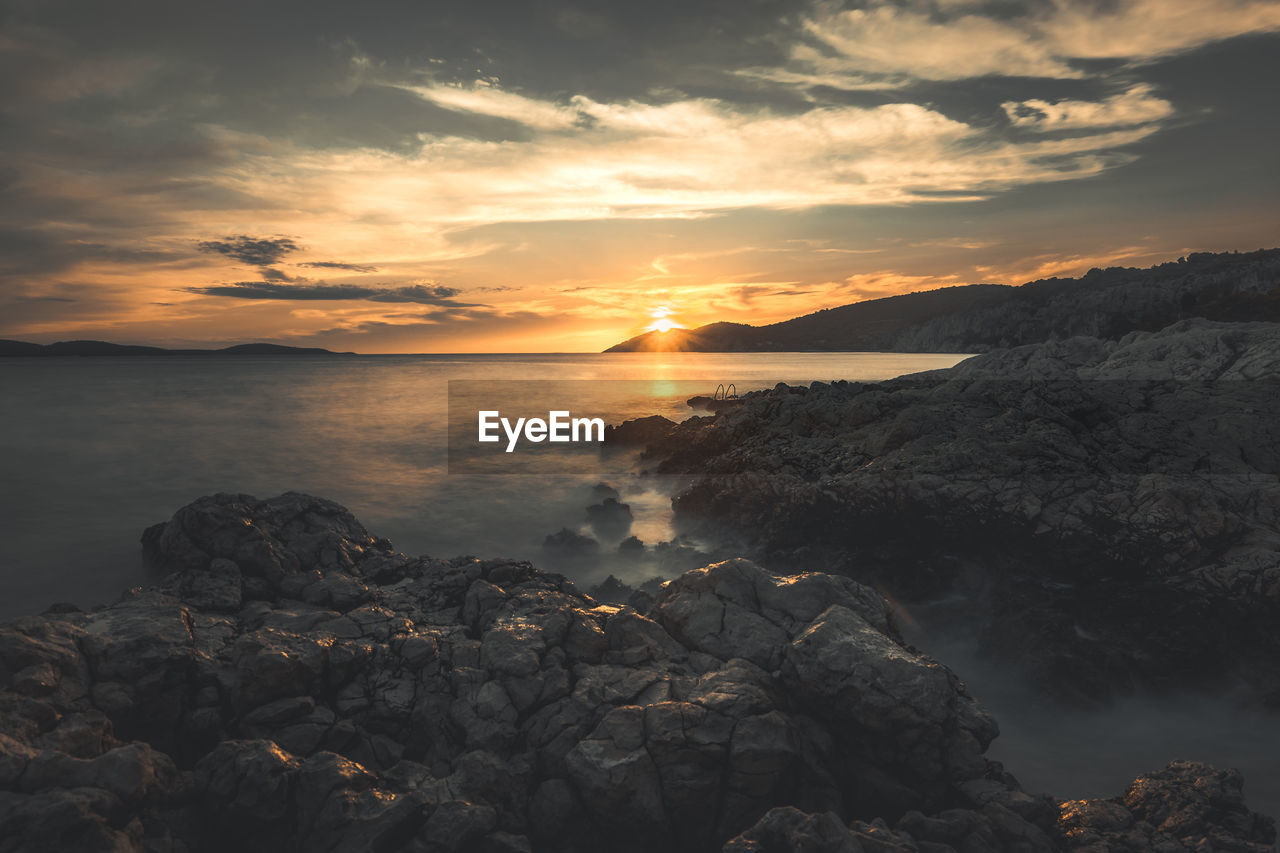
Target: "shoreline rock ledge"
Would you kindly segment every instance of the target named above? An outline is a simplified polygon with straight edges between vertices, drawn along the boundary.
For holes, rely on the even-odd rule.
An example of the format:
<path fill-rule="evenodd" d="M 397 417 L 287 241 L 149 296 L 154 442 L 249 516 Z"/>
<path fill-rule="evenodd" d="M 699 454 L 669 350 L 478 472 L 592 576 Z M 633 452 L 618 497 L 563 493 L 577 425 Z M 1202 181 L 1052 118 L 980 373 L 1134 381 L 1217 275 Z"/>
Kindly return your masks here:
<path fill-rule="evenodd" d="M 816 567 L 885 589 L 908 609 L 956 598 L 946 630 L 968 633 L 991 659 L 1021 671 L 1045 694 L 1074 705 L 1097 706 L 1125 694 L 1190 689 L 1223 693 L 1235 689 L 1280 710 L 1280 426 L 1280 324 L 1189 321 L 1115 341 L 1078 337 L 988 353 L 940 370 L 874 383 L 834 382 L 750 392 L 734 410 L 688 419 L 646 446 L 648 468 L 692 479 L 672 500 L 677 530 L 780 571 Z"/>
<path fill-rule="evenodd" d="M 366 851 L 918 851 L 1270 851 L 1274 824 L 1245 807 L 1237 773 L 1184 762 L 1139 778 L 1121 798 L 1063 803 L 1026 794 L 1001 766 L 982 757 L 997 725 L 947 667 L 901 643 L 878 594 L 846 577 L 815 573 L 779 578 L 742 559 L 716 563 L 674 579 L 643 609 L 599 605 L 565 578 L 512 560 L 410 558 L 371 536 L 349 512 L 330 501 L 291 492 L 270 500 L 227 494 L 200 499 L 144 534 L 144 545 L 166 577 L 90 613 L 65 607 L 0 627 L 0 851 Z"/>

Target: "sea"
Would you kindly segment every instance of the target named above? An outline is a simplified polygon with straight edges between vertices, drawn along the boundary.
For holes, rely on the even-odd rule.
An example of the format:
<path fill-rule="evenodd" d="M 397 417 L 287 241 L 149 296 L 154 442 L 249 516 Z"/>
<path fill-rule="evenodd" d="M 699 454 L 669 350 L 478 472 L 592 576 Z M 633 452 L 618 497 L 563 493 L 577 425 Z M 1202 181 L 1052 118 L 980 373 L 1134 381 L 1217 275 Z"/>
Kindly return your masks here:
<path fill-rule="evenodd" d="M 485 386 L 502 389 L 496 406 L 523 413 L 574 405 L 611 423 L 656 414 L 677 420 L 702 414 L 685 402 L 691 397 L 829 380 L 872 381 L 955 365 L 964 354 L 829 353 L 623 353 L 559 354 L 21 358 L 0 359 L 0 581 L 0 622 L 40 611 L 56 601 L 89 607 L 115 600 L 123 590 L 155 580 L 141 558 L 141 531 L 202 495 L 231 491 L 263 498 L 294 490 L 328 497 L 348 507 L 371 531 L 410 555 L 513 557 L 568 575 L 587 589 L 612 574 L 631 584 L 675 572 L 700 543 L 676 540 L 669 499 L 683 481 L 650 475 L 633 453 L 566 452 L 552 464 L 524 465 L 497 454 L 484 466 L 450 463 L 450 396 L 473 403 Z M 1050 791 L 1061 798 L 1119 795 L 1128 781 L 1177 757 L 1241 768 L 1252 807 L 1280 815 L 1280 718 L 1240 708 L 1228 697 L 1135 698 L 1098 711 L 1070 711 L 1046 704 L 1010 673 L 948 639 L 930 648 L 927 633 L 919 642 L 958 672 L 1001 723 L 1002 734 L 988 754 L 1003 761 L 1029 791 Z M 612 494 L 632 509 L 629 525 L 594 525 L 586 510 Z M 599 550 L 584 556 L 547 546 L 547 538 L 565 531 L 599 541 Z M 640 557 L 619 554 L 618 541 L 633 535 L 647 546 Z M 548 382 L 576 387 L 571 404 L 548 396 Z"/>

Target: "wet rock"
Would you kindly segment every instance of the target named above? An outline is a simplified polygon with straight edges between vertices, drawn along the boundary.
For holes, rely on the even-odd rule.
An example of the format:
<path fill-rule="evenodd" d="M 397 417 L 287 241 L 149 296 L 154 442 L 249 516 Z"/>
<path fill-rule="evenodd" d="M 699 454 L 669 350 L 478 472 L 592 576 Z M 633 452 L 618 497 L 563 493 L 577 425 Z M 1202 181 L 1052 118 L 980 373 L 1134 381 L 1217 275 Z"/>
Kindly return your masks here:
<path fill-rule="evenodd" d="M 616 541 L 626 536 L 631 526 L 633 518 L 630 506 L 620 502 L 614 498 L 605 498 L 601 503 L 586 507 L 586 519 L 588 524 L 597 535 L 603 539 Z"/>
<path fill-rule="evenodd" d="M 547 552 L 560 557 L 575 559 L 581 559 L 596 555 L 599 551 L 599 542 L 594 538 L 572 531 L 567 528 L 563 528 L 556 533 L 548 535 L 544 540 L 542 548 Z"/>
<path fill-rule="evenodd" d="M 598 502 L 602 502 L 607 499 L 620 500 L 621 496 L 618 490 L 609 484 L 601 482 L 593 486 L 591 490 L 591 497 Z"/>
<path fill-rule="evenodd" d="M 632 535 L 620 542 L 617 550 L 619 555 L 630 558 L 638 557 L 644 554 L 645 548 L 644 542 L 637 537 Z"/>

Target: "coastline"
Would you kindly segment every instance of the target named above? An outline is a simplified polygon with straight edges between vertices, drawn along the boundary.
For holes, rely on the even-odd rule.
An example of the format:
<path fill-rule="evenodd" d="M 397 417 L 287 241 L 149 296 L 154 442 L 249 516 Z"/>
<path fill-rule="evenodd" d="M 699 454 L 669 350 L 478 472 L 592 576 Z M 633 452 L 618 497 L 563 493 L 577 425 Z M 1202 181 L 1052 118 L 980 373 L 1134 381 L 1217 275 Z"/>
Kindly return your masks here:
<path fill-rule="evenodd" d="M 1092 417 L 1074 436 L 1140 415 L 1140 434 L 1174 442 L 1143 464 L 1187 457 L 1206 414 L 1247 406 L 1266 425 L 1278 397 L 1264 392 L 1280 356 L 1280 329 L 1195 322 L 1113 343 L 1077 338 L 968 360 L 951 369 L 868 384 L 822 383 L 757 392 L 709 417 L 637 431 L 649 465 L 698 475 L 674 501 L 678 523 L 724 523 L 755 563 L 730 558 L 635 592 L 614 584 L 611 605 L 583 593 L 567 578 L 510 560 L 412 558 L 399 553 L 332 501 L 291 493 L 264 502 L 239 494 L 202 498 L 144 533 L 144 548 L 164 580 L 90 612 L 63 605 L 0 629 L 7 721 L 1 785 L 12 793 L 5 827 L 33 844 L 75 837 L 74 849 L 199 849 L 303 847 L 536 850 L 879 850 L 1273 849 L 1274 822 L 1246 807 L 1240 773 L 1170 756 L 1114 797 L 1064 801 L 1023 789 L 1011 767 L 985 756 L 999 725 L 950 669 L 906 640 L 912 604 L 881 570 L 888 564 L 927 595 L 980 590 L 985 630 L 1031 598 L 1001 604 L 999 574 L 1039 563 L 997 524 L 1001 513 L 1022 513 L 1026 496 L 1008 490 L 1020 458 L 1008 437 L 1028 434 L 1063 458 L 1107 468 L 1107 483 L 1136 486 L 1106 455 L 1083 456 L 1032 426 L 1064 422 L 1051 405 L 1067 400 Z M 1194 465 L 1164 470 L 1184 496 L 1188 482 L 1210 482 L 1217 507 L 1234 510 L 1232 563 L 1202 561 L 1186 518 L 1170 512 L 1143 526 L 1066 526 L 1078 540 L 1054 539 L 1054 549 L 1073 558 L 1116 551 L 1118 529 L 1151 551 L 1138 590 L 1205 597 L 1182 578 L 1223 577 L 1223 565 L 1266 572 L 1266 478 L 1217 467 L 1218 482 Z M 930 472 L 962 445 L 966 470 L 989 476 L 969 437 L 1015 401 L 1027 417 L 984 435 L 989 456 L 1007 467 L 998 491 L 1008 505 L 976 502 L 1015 560 L 1002 565 L 939 527 L 973 499 L 973 478 L 952 484 Z M 931 503 L 894 503 L 915 527 L 916 560 L 882 540 L 878 565 L 859 526 L 859 553 L 814 540 L 832 522 L 805 483 L 817 482 L 849 523 L 849 507 L 874 507 L 867 484 L 893 484 L 893 494 Z M 1015 650 L 1045 690 L 1080 660 L 1059 632 L 1020 633 Z M 1132 670 L 1114 667 L 1055 695 L 1098 703 L 1132 683 Z M 851 480 L 816 474 L 813 460 L 841 463 L 832 441 L 857 455 L 869 446 L 861 428 L 879 443 L 880 468 L 860 457 Z M 1037 576 L 1034 618 L 1052 628 L 1054 604 L 1072 601 L 1051 574 Z M 1232 421 L 1229 434 L 1218 417 L 1211 438 L 1273 444 L 1254 421 Z M 1112 651 L 1131 653 L 1150 623 L 1131 624 L 1113 621 Z M 802 521 L 799 554 L 768 538 Z M 954 559 L 939 564 L 919 550 L 923 541 L 942 542 Z M 1265 463 L 1227 442 L 1219 449 L 1252 470 Z M 1271 650 L 1259 644 L 1245 672 L 1265 671 Z M 884 472 L 906 473 L 930 488 L 905 487 Z M 1183 662 L 1180 686 L 1196 686 L 1194 662 Z M 1239 487 L 1251 494 L 1253 515 L 1241 514 Z M 1238 606 L 1267 604 L 1244 587 Z M 690 500 L 711 490 L 722 503 Z"/>
<path fill-rule="evenodd" d="M 327 849 L 770 850 L 802 844 L 812 850 L 1000 850 L 1153 849 L 1155 844 L 1262 851 L 1274 840 L 1274 822 L 1245 808 L 1239 774 L 1185 761 L 1141 777 L 1119 798 L 1061 803 L 1027 794 L 1003 767 L 982 757 L 998 726 L 947 667 L 903 644 L 878 593 L 845 577 L 816 573 L 781 578 L 739 559 L 694 570 L 624 607 L 599 605 L 564 578 L 518 562 L 409 558 L 370 534 L 340 505 L 288 493 L 265 502 L 234 494 L 201 499 L 143 534 L 144 547 L 167 576 L 160 584 L 88 613 L 65 607 L 0 629 L 5 673 L 4 787 L 10 790 L 5 832 L 31 847 L 53 843 L 65 849 Z"/>
<path fill-rule="evenodd" d="M 1081 337 L 978 356 L 946 370 L 876 383 L 822 383 L 753 394 L 733 408 L 662 429 L 646 441 L 646 462 L 655 472 L 694 475 L 694 483 L 672 499 L 678 529 L 703 534 L 781 571 L 820 565 L 874 585 L 908 607 L 955 594 L 971 604 L 965 620 L 984 653 L 1029 675 L 1043 692 L 1075 704 L 1094 705 L 1135 690 L 1194 689 L 1225 691 L 1247 684 L 1258 703 L 1275 708 L 1280 694 L 1273 676 L 1280 653 L 1271 627 L 1280 609 L 1276 477 L 1280 324 L 1219 324 L 1197 319 L 1113 342 Z"/>

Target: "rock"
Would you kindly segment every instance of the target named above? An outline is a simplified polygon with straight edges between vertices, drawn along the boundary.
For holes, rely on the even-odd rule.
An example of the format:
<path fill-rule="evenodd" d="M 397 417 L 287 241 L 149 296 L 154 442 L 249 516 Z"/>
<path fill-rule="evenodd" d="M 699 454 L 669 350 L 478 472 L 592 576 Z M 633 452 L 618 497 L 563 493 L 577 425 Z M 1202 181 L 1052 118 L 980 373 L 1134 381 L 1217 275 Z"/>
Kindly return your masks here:
<path fill-rule="evenodd" d="M 240 609 L 243 598 L 241 573 L 239 568 L 233 561 L 223 558 L 214 558 L 204 570 L 188 570 L 179 574 L 177 595 L 199 610 L 233 612 Z"/>
<path fill-rule="evenodd" d="M 629 593 L 632 605 L 600 604 L 562 577 L 511 560 L 415 560 L 388 552 L 339 506 L 289 494 L 267 502 L 237 495 L 201 499 L 148 537 L 155 554 L 176 569 L 157 586 L 95 611 L 48 614 L 0 628 L 0 849 L 175 850 L 647 851 L 775 850 L 1047 850 L 1055 837 L 1069 844 L 1140 837 L 1243 850 L 1263 849 L 1272 826 L 1243 806 L 1238 775 L 1189 764 L 1139 778 L 1122 800 L 1077 804 L 1059 817 L 982 756 L 996 725 L 944 666 L 900 642 L 879 594 L 848 578 L 813 572 L 779 577 L 746 560 L 721 561 Z"/>
<path fill-rule="evenodd" d="M 624 446 L 643 446 L 668 437 L 676 426 L 675 422 L 662 416 L 655 415 L 628 420 L 617 426 L 607 424 L 604 435 L 605 445 Z"/>
<path fill-rule="evenodd" d="M 1117 340 L 1074 337 L 980 355 L 950 369 L 869 384 L 839 382 L 749 394 L 732 412 L 684 421 L 649 446 L 647 462 L 661 472 L 697 475 L 673 502 L 679 528 L 788 572 L 816 564 L 883 588 L 907 604 L 958 594 L 971 598 L 971 628 L 987 654 L 1028 670 L 1038 687 L 1062 700 L 1090 704 L 1134 687 L 1213 686 L 1233 677 L 1257 685 L 1264 702 L 1280 697 L 1280 637 L 1270 628 L 1280 616 L 1280 451 L 1280 398 L 1265 379 L 1280 365 L 1280 324 L 1187 320 L 1156 332 L 1135 332 Z"/>
<path fill-rule="evenodd" d="M 608 604 L 622 604 L 634 591 L 631 587 L 618 580 L 614 575 L 610 574 L 601 582 L 590 589 L 589 593 L 593 599 Z"/>
<path fill-rule="evenodd" d="M 645 548 L 644 542 L 637 537 L 632 535 L 620 542 L 617 549 L 618 555 L 629 558 L 635 558 L 643 555 Z"/>
<path fill-rule="evenodd" d="M 588 524 L 597 535 L 603 539 L 617 541 L 627 535 L 632 523 L 632 513 L 629 505 L 621 503 L 616 498 L 605 498 L 602 503 L 586 507 L 586 519 Z"/>
<path fill-rule="evenodd" d="M 594 500 L 601 502 L 607 499 L 620 500 L 621 496 L 617 489 L 606 483 L 601 482 L 593 486 L 591 490 L 591 495 Z"/>
<path fill-rule="evenodd" d="M 478 840 L 489 834 L 494 829 L 496 818 L 493 808 L 457 800 L 452 800 L 439 804 L 422 831 L 427 850 L 451 853 L 473 849 Z"/>
<path fill-rule="evenodd" d="M 274 727 L 309 715 L 315 710 L 316 704 L 314 699 L 309 696 L 299 696 L 274 701 L 261 706 L 248 713 L 244 718 L 244 723 L 248 725 Z"/>
<path fill-rule="evenodd" d="M 1067 850 L 1098 851 L 1216 850 L 1255 853 L 1274 850 L 1276 835 L 1273 819 L 1248 810 L 1243 801 L 1241 776 L 1234 770 L 1219 770 L 1198 762 L 1173 762 L 1162 770 L 1140 776 L 1128 788 L 1121 799 L 1113 800 L 1068 801 L 1061 804 L 1059 828 Z"/>
<path fill-rule="evenodd" d="M 722 853 L 840 853 L 918 853 L 919 849 L 910 836 L 896 833 L 883 826 L 858 823 L 847 825 L 834 813 L 806 814 L 792 807 L 779 807 L 771 810 L 748 830 L 724 845 Z"/>
<path fill-rule="evenodd" d="M 223 558 L 234 562 L 245 575 L 260 576 L 277 583 L 287 574 L 298 571 L 304 565 L 311 569 L 350 568 L 360 557 L 383 549 L 344 508 L 333 502 L 296 493 L 288 493 L 261 503 L 248 495 L 217 495 L 201 499 L 180 510 L 163 528 L 149 528 L 143 539 L 149 557 L 162 571 L 207 570 L 214 559 Z"/>
<path fill-rule="evenodd" d="M 566 528 L 562 528 L 558 533 L 548 535 L 543 541 L 543 550 L 562 558 L 578 559 L 591 557 L 597 554 L 599 550 L 599 542 L 594 538 L 577 533 Z"/>
<path fill-rule="evenodd" d="M 107 751 L 92 759 L 78 759 L 56 751 L 47 750 L 31 757 L 19 781 L 23 791 L 34 792 L 56 787 L 73 788 L 97 788 L 108 792 L 124 803 L 139 804 L 155 782 L 155 771 L 150 747 L 144 743 L 134 743 Z"/>

